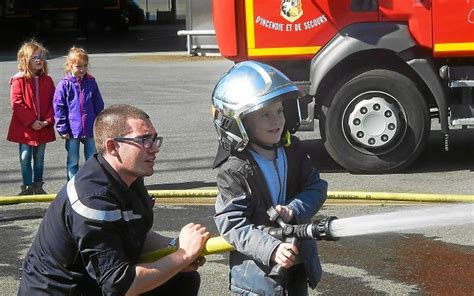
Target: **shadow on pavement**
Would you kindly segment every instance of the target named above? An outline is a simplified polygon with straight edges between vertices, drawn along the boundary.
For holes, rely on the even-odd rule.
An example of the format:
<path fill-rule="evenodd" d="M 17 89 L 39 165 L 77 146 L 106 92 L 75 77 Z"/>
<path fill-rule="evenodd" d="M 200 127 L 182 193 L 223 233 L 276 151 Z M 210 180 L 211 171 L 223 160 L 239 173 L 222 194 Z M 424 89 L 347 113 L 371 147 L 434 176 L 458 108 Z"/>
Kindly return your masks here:
<path fill-rule="evenodd" d="M 122 53 L 155 52 L 186 51 L 186 38 L 183 36 L 177 36 L 177 31 L 185 28 L 185 23 L 181 20 L 174 23 L 155 23 L 131 27 L 128 31 L 121 32 L 111 31 L 89 34 L 86 36 L 77 30 L 70 30 L 36 33 L 18 31 L 2 28 L 0 31 L 2 42 L 0 42 L 0 61 L 12 61 L 16 60 L 16 52 L 22 43 L 33 38 L 43 44 L 50 51 L 50 58 L 65 55 L 68 49 L 74 45 L 84 47 L 91 53 Z"/>

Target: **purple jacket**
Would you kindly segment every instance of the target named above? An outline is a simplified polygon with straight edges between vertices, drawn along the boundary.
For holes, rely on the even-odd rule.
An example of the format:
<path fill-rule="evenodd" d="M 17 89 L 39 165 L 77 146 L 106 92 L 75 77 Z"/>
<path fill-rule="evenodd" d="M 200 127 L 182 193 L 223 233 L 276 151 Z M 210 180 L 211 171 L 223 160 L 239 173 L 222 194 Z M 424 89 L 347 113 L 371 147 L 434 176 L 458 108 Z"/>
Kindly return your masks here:
<path fill-rule="evenodd" d="M 70 138 L 93 138 L 93 124 L 97 114 L 104 109 L 104 103 L 97 84 L 94 77 L 87 73 L 80 81 L 70 73 L 66 73 L 65 77 L 59 81 L 55 91 L 53 103 L 56 125 L 56 129 L 60 135 L 69 134 Z"/>

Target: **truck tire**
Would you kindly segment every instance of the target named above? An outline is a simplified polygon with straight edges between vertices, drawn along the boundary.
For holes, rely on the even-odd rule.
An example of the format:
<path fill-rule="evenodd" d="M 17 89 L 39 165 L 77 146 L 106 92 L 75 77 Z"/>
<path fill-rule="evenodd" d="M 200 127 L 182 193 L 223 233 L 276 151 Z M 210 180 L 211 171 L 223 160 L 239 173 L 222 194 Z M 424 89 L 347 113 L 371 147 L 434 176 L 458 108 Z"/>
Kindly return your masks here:
<path fill-rule="evenodd" d="M 405 75 L 390 70 L 376 69 L 359 74 L 343 82 L 341 87 L 336 91 L 329 107 L 323 109 L 322 127 L 326 136 L 325 146 L 328 152 L 335 161 L 351 172 L 358 173 L 394 172 L 406 167 L 416 159 L 425 146 L 430 130 L 430 122 L 429 111 L 422 94 L 415 83 Z"/>

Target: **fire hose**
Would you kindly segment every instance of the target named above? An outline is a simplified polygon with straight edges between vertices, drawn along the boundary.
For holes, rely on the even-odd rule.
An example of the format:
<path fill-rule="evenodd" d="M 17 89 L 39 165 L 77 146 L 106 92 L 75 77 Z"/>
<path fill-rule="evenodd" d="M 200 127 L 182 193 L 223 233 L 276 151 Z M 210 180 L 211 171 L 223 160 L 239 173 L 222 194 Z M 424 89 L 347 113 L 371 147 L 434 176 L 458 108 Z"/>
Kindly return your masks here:
<path fill-rule="evenodd" d="M 261 230 L 283 241 L 299 245 L 299 240 L 318 240 L 335 241 L 339 239 L 339 238 L 332 235 L 330 224 L 338 217 L 331 216 L 305 224 L 294 225 L 285 223 L 276 210 L 272 206 L 267 212 L 270 218 L 270 220 L 275 222 L 281 227 L 258 226 Z M 227 252 L 235 250 L 233 246 L 227 242 L 223 237 L 213 237 L 208 239 L 201 253 L 202 256 Z M 176 251 L 177 247 L 168 247 L 147 253 L 140 257 L 140 262 L 145 263 L 155 261 Z M 279 278 L 283 276 L 286 271 L 287 270 L 276 263 L 268 275 L 273 278 Z"/>

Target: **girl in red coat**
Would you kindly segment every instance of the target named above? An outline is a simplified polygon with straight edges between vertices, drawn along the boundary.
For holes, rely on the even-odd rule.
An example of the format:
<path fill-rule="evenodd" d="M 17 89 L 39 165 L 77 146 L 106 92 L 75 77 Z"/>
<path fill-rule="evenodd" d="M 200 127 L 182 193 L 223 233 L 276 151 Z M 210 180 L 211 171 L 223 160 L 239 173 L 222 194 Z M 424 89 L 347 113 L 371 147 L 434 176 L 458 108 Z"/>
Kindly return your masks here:
<path fill-rule="evenodd" d="M 19 151 L 21 168 L 23 183 L 19 195 L 42 194 L 46 194 L 42 187 L 43 181 L 44 155 L 46 144 L 55 140 L 54 125 L 53 97 L 55 89 L 52 78 L 48 74 L 46 56 L 47 50 L 40 44 L 34 41 L 23 43 L 17 54 L 18 66 L 19 72 L 10 79 L 11 90 L 10 100 L 13 112 L 8 133 L 7 140 L 12 142 L 19 143 Z"/>

